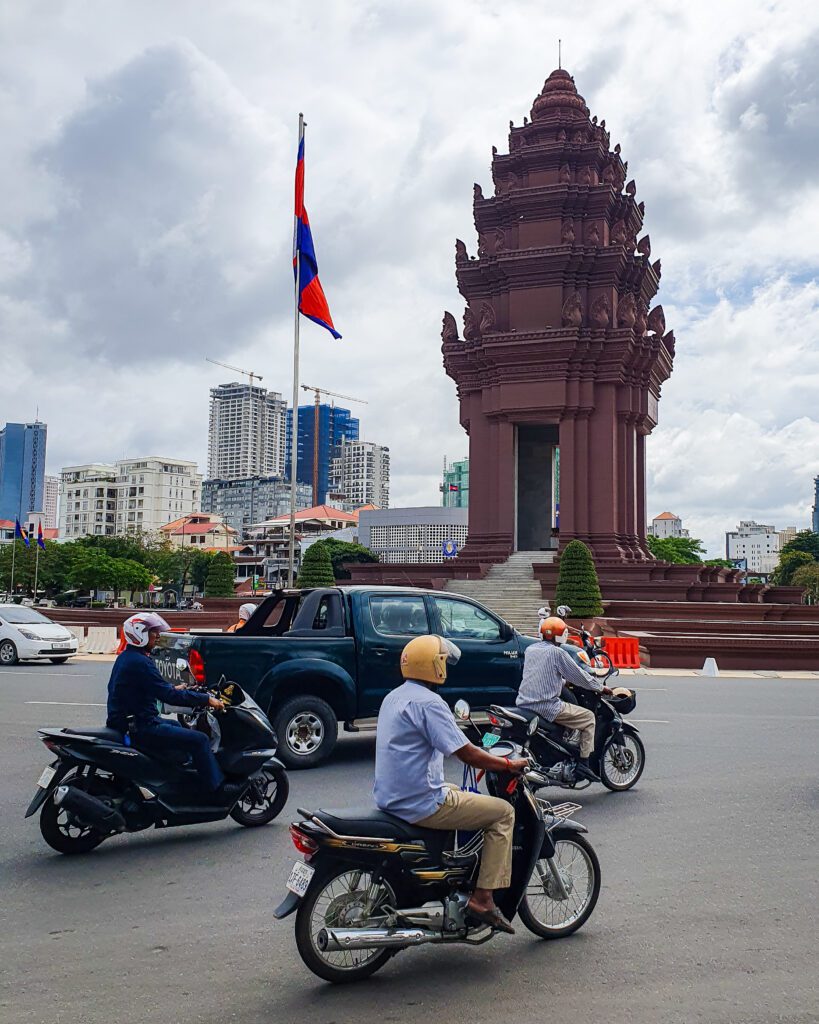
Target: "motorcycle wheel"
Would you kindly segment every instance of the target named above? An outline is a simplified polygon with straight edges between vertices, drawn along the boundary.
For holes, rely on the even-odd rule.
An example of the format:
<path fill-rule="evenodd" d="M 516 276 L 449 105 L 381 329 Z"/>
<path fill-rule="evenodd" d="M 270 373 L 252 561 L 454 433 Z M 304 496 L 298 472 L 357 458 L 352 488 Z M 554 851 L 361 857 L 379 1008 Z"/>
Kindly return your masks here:
<path fill-rule="evenodd" d="M 251 779 L 251 784 L 230 812 L 230 816 L 238 823 L 246 827 L 255 827 L 264 825 L 276 818 L 285 805 L 289 794 L 289 781 L 285 770 L 277 769 L 264 769 Z"/>
<path fill-rule="evenodd" d="M 58 852 L 68 855 L 87 853 L 99 846 L 107 837 L 107 833 L 102 833 L 90 826 L 84 826 L 72 820 L 68 812 L 54 803 L 53 794 L 46 799 L 41 810 L 39 821 L 41 834 L 48 845 Z M 105 791 L 97 787 L 82 786 L 95 795 L 105 795 Z M 61 784 L 69 784 L 77 779 L 69 775 Z"/>
<path fill-rule="evenodd" d="M 604 746 L 600 758 L 599 773 L 602 783 L 610 790 L 620 792 L 625 791 L 634 786 L 641 776 L 645 765 L 645 748 L 639 736 L 631 733 L 623 733 L 623 744 L 614 744 L 610 738 Z"/>
<path fill-rule="evenodd" d="M 364 924 L 374 909 L 384 902 L 395 906 L 395 896 L 390 886 L 383 880 L 376 885 L 374 894 L 370 891 L 373 883 L 371 872 L 363 870 L 353 870 L 339 865 L 323 876 L 319 882 L 311 885 L 297 912 L 295 926 L 296 943 L 300 956 L 308 968 L 319 977 L 334 984 L 341 984 L 362 980 L 370 976 L 382 967 L 397 950 L 370 948 L 334 952 L 320 949 L 318 934 L 325 928 L 340 927 L 355 927 L 357 923 Z"/>
<path fill-rule="evenodd" d="M 548 940 L 566 937 L 579 929 L 593 912 L 599 895 L 601 881 L 599 861 L 590 843 L 581 834 L 557 828 L 554 833 L 556 850 L 554 858 L 569 893 L 568 900 L 546 891 L 551 880 L 547 864 L 542 863 L 548 882 L 545 888 L 536 864 L 518 911 L 521 921 L 534 934 Z"/>

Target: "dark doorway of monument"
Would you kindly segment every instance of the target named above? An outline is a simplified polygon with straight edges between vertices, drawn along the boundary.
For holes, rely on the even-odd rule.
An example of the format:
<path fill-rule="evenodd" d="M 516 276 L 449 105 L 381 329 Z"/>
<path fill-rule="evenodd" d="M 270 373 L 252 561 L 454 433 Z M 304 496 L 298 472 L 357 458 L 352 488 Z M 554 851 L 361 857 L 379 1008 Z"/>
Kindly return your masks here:
<path fill-rule="evenodd" d="M 555 550 L 558 544 L 559 514 L 559 429 L 557 425 L 535 424 L 518 424 L 516 428 L 516 534 L 515 549 L 521 551 Z"/>

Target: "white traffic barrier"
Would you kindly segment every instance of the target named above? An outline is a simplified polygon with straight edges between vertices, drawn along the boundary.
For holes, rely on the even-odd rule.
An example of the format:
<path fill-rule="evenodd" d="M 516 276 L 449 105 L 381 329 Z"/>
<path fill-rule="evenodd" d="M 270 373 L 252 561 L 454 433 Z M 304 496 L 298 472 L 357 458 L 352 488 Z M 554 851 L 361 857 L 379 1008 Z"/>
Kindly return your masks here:
<path fill-rule="evenodd" d="M 78 653 L 87 653 L 86 631 L 86 627 L 80 626 L 69 625 L 65 627 L 71 634 L 77 638 L 78 642 Z"/>
<path fill-rule="evenodd" d="M 705 660 L 702 671 L 702 675 L 715 677 L 719 676 L 719 671 L 716 660 L 712 657 L 710 657 Z"/>
<path fill-rule="evenodd" d="M 105 626 L 101 627 L 95 626 L 90 626 L 88 630 L 86 653 L 93 654 L 105 654 L 114 653 L 118 646 L 118 634 L 116 628 Z"/>

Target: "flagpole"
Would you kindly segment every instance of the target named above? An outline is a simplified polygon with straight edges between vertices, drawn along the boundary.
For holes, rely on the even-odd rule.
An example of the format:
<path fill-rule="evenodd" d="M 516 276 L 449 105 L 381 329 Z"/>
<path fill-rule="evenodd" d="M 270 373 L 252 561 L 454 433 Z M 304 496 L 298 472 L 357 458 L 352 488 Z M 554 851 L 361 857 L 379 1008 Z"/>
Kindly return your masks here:
<path fill-rule="evenodd" d="M 16 528 L 13 535 L 12 550 L 11 582 L 10 585 L 10 599 L 13 603 L 14 584 L 16 549 L 17 533 L 16 535 Z"/>
<path fill-rule="evenodd" d="M 292 588 L 295 582 L 294 568 L 295 564 L 295 530 L 297 483 L 298 433 L 299 371 L 299 338 L 300 320 L 299 309 L 300 287 L 300 268 L 298 228 L 298 218 L 294 217 L 294 263 L 295 269 L 294 316 L 293 398 L 292 417 L 291 470 L 291 492 L 288 555 L 288 586 Z M 298 141 L 299 151 L 304 137 L 305 121 L 300 112 Z"/>
<path fill-rule="evenodd" d="M 37 599 L 38 575 L 39 567 L 39 554 L 40 552 L 39 537 L 36 546 L 35 570 L 34 591 L 33 597 L 36 605 Z"/>

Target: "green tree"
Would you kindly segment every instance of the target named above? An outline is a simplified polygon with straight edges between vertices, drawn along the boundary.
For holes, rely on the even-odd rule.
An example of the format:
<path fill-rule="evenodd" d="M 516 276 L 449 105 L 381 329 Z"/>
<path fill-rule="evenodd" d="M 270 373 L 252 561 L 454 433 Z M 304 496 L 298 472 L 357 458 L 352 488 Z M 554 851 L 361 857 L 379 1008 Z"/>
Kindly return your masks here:
<path fill-rule="evenodd" d="M 146 565 L 150 556 L 150 548 L 147 543 L 145 535 L 137 533 L 124 536 L 89 536 L 78 539 L 75 543 L 79 547 L 96 549 L 100 550 L 110 557 L 120 559 L 129 559 Z"/>
<path fill-rule="evenodd" d="M 191 582 L 200 590 L 204 588 L 211 563 L 216 553 L 205 551 L 197 551 L 191 566 L 190 573 Z"/>
<path fill-rule="evenodd" d="M 377 555 L 363 545 L 347 542 L 332 538 L 317 542 L 312 546 L 323 546 L 327 551 L 330 557 L 335 580 L 350 579 L 352 574 L 344 567 L 344 563 L 377 563 L 379 559 Z"/>
<path fill-rule="evenodd" d="M 115 560 L 106 554 L 100 549 L 93 547 L 86 547 L 75 554 L 68 573 L 68 581 L 75 587 L 87 590 L 106 590 L 113 589 L 116 576 L 116 567 Z"/>
<path fill-rule="evenodd" d="M 819 563 L 815 563 L 803 565 L 795 570 L 791 579 L 791 585 L 805 588 L 809 604 L 814 604 L 819 603 Z"/>
<path fill-rule="evenodd" d="M 304 555 L 296 583 L 297 587 L 302 588 L 332 586 L 335 582 L 332 563 L 329 552 L 324 544 L 317 542 L 309 547 Z"/>
<path fill-rule="evenodd" d="M 205 586 L 205 597 L 228 597 L 234 595 L 235 573 L 232 557 L 224 552 L 219 552 L 213 557 L 208 570 Z"/>
<path fill-rule="evenodd" d="M 819 561 L 819 534 L 809 530 L 803 530 L 798 532 L 794 538 L 783 546 L 782 553 L 803 552 L 810 554 L 815 561 Z"/>
<path fill-rule="evenodd" d="M 561 556 L 558 580 L 554 600 L 554 607 L 564 604 L 572 608 L 572 617 L 588 618 L 602 614 L 602 598 L 597 575 L 591 552 L 585 544 L 578 540 L 572 540 L 566 546 Z"/>
<path fill-rule="evenodd" d="M 133 593 L 146 591 L 151 583 L 154 575 L 141 563 L 132 559 L 124 558 L 117 558 L 112 560 L 114 573 L 112 587 L 117 598 L 120 590 L 126 590 Z"/>
<path fill-rule="evenodd" d="M 796 571 L 803 567 L 816 564 L 815 560 L 808 552 L 796 550 L 783 551 L 780 555 L 779 562 L 771 576 L 771 582 L 777 585 L 784 586 L 790 585 Z"/>
<path fill-rule="evenodd" d="M 701 541 L 695 538 L 683 537 L 672 537 L 658 538 L 652 535 L 648 535 L 647 542 L 650 552 L 659 560 L 679 564 L 695 564 L 703 561 L 702 557 L 705 553 L 705 549 Z"/>

